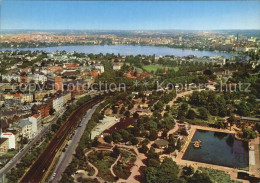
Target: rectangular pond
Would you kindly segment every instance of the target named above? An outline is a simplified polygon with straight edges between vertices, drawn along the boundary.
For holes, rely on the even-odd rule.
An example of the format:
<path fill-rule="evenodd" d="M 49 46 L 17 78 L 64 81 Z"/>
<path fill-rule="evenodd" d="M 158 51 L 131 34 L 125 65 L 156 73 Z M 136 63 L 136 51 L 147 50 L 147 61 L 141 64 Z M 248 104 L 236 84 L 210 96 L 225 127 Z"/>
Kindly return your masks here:
<path fill-rule="evenodd" d="M 235 139 L 234 134 L 202 130 L 196 130 L 196 131 L 189 145 L 182 158 L 182 159 L 187 160 L 216 165 L 229 167 L 234 168 L 238 168 L 247 169 L 249 165 L 249 155 L 248 142 L 239 141 Z M 198 140 L 202 141 L 201 142 L 201 148 L 194 148 L 193 143 Z"/>

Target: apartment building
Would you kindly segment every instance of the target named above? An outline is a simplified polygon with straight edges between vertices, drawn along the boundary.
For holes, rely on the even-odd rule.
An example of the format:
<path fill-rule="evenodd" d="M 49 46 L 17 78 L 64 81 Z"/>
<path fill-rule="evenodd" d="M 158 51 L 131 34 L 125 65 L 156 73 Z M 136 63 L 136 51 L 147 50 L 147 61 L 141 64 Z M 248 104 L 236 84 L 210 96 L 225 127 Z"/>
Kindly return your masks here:
<path fill-rule="evenodd" d="M 21 134 L 22 136 L 27 138 L 30 139 L 33 137 L 32 128 L 32 124 L 27 117 L 26 119 L 24 119 L 20 120 L 18 125 L 21 130 Z"/>

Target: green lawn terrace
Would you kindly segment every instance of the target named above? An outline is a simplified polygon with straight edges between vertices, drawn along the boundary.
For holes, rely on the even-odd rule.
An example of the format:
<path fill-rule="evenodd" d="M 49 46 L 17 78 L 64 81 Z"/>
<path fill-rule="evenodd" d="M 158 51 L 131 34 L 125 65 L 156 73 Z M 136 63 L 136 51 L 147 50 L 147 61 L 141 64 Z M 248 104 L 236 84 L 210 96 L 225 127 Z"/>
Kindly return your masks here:
<path fill-rule="evenodd" d="M 159 70 L 163 70 L 163 72 L 167 72 L 169 70 L 174 70 L 175 72 L 179 70 L 179 68 L 177 67 L 169 67 L 161 65 L 145 65 L 144 64 L 143 69 L 150 73 L 154 72 L 152 73 L 155 73 L 159 68 Z"/>

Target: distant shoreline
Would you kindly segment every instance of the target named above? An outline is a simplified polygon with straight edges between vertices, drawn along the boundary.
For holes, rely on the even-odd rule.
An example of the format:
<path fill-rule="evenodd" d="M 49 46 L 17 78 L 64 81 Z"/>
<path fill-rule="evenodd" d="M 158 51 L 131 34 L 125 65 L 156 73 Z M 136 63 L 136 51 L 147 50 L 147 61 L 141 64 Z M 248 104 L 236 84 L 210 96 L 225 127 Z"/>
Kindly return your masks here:
<path fill-rule="evenodd" d="M 29 45 L 30 46 L 8 47 L 1 47 L 1 42 L 0 45 L 0 50 L 3 49 L 23 49 L 27 48 L 31 49 L 38 48 L 57 47 L 68 46 L 139 46 L 144 47 L 142 46 L 157 47 L 162 47 L 178 49 L 183 50 L 201 51 L 207 51 L 219 53 L 230 53 L 230 54 L 234 53 L 237 54 L 242 53 L 244 52 L 230 51 L 213 50 L 207 49 L 192 48 L 188 47 L 182 47 L 170 45 L 163 45 L 157 44 L 159 45 L 140 44 L 85 44 L 77 43 L 73 44 L 73 43 L 64 44 L 60 45 L 59 43 L 51 43 L 51 45 L 41 46 L 36 46 L 33 47 Z"/>
<path fill-rule="evenodd" d="M 15 48 L 0 48 L 0 51 L 20 51 L 18 50 L 25 51 L 45 51 L 50 53 L 52 52 L 59 51 L 74 52 L 90 54 L 90 53 L 97 54 L 101 53 L 105 54 L 110 53 L 125 55 L 152 55 L 161 56 L 172 55 L 182 57 L 192 55 L 194 55 L 198 57 L 211 56 L 223 56 L 227 58 L 228 58 L 232 55 L 238 55 L 241 53 L 233 52 L 224 52 L 216 51 L 200 50 L 190 49 L 176 48 L 160 45 L 161 46 L 155 45 L 102 45 L 76 44 L 74 45 L 65 45 L 38 47 L 31 47 L 21 48 L 23 47 Z"/>

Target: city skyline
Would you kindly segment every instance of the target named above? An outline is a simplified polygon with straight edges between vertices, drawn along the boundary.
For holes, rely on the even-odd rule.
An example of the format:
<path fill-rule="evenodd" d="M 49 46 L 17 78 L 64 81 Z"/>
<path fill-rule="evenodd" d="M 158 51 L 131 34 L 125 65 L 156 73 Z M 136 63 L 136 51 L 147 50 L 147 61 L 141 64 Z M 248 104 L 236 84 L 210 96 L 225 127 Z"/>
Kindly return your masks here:
<path fill-rule="evenodd" d="M 173 1 L 153 2 L 149 1 L 144 2 L 140 1 L 129 2 L 111 1 L 105 2 L 75 1 L 77 2 L 65 1 L 57 1 L 53 2 L 39 1 L 34 2 L 30 1 L 2 1 L 1 6 L 1 30 L 8 30 L 238 30 L 247 30 L 251 29 L 260 30 L 260 23 L 259 19 L 260 15 L 260 1 L 235 1 L 229 2 L 217 1 L 213 2 L 205 1 L 201 2 Z"/>

